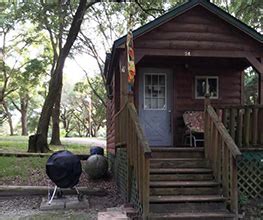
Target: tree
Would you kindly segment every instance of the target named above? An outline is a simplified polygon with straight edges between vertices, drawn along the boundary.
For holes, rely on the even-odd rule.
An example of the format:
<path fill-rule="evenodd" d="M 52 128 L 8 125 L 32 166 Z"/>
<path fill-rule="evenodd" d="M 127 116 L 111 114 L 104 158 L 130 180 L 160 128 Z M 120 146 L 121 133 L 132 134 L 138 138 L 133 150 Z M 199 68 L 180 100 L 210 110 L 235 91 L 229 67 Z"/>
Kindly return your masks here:
<path fill-rule="evenodd" d="M 52 52 L 50 75 L 53 75 L 57 65 L 59 56 L 61 52 L 63 44 L 66 38 L 68 33 L 68 29 L 72 21 L 71 10 L 75 10 L 76 6 L 75 2 L 69 4 L 66 2 L 61 0 L 52 4 L 42 0 L 43 1 L 31 3 L 27 2 L 23 6 L 21 11 L 25 19 L 31 18 L 29 19 L 37 26 L 39 30 L 45 30 L 49 37 L 49 41 L 51 46 L 51 54 Z M 61 97 L 61 89 L 57 94 L 56 102 L 53 107 L 52 116 L 52 135 L 50 144 L 61 145 L 60 139 L 59 124 L 60 103 Z"/>
<path fill-rule="evenodd" d="M 57 98 L 57 94 L 61 91 L 62 87 L 63 69 L 65 61 L 76 38 L 77 38 L 84 15 L 87 8 L 92 6 L 95 2 L 93 1 L 88 3 L 87 0 L 80 0 L 77 10 L 75 14 L 68 33 L 66 41 L 64 45 L 58 54 L 58 58 L 56 66 L 50 80 L 48 93 L 43 106 L 38 125 L 37 130 L 37 134 L 30 136 L 28 152 L 45 152 L 49 151 L 47 140 L 48 129 L 52 110 Z"/>
<path fill-rule="evenodd" d="M 0 103 L 3 107 L 3 110 L 7 119 L 9 125 L 10 131 L 10 135 L 13 135 L 14 133 L 13 125 L 12 120 L 12 116 L 9 110 L 8 103 L 6 99 L 8 95 L 9 95 L 17 89 L 13 86 L 12 76 L 14 73 L 14 68 L 10 68 L 7 64 L 8 54 L 9 56 L 10 51 L 12 51 L 12 47 L 9 45 L 7 45 L 7 37 L 10 32 L 14 27 L 15 23 L 15 14 L 14 12 L 15 10 L 13 6 L 9 7 L 4 7 L 1 18 L 2 17 L 0 25 L 0 33 L 2 36 L 2 59 L 0 59 L 0 73 L 1 71 L 0 80 Z"/>
<path fill-rule="evenodd" d="M 31 59 L 28 61 L 24 61 L 27 63 L 26 64 L 23 69 L 14 76 L 14 82 L 16 85 L 17 89 L 9 98 L 16 109 L 20 112 L 21 116 L 22 135 L 26 136 L 28 134 L 27 121 L 28 123 L 27 117 L 28 119 L 28 110 L 30 102 L 36 94 L 39 89 L 40 80 L 44 80 L 42 76 L 46 74 L 46 68 L 48 64 L 48 63 L 43 56 L 43 58 L 39 57 L 38 59 Z"/>

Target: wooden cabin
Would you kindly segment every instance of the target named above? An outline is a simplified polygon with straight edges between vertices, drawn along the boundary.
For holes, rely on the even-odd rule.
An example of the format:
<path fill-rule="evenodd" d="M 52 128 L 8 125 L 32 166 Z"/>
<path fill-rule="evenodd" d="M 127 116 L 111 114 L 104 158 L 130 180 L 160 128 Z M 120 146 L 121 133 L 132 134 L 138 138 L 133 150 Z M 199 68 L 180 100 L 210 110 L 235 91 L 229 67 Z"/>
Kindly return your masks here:
<path fill-rule="evenodd" d="M 145 219 L 193 219 L 238 219 L 238 162 L 242 156 L 242 149 L 260 150 L 263 145 L 263 39 L 262 35 L 207 0 L 191 0 L 169 11 L 160 17 L 133 31 L 136 72 L 134 87 L 132 93 L 128 92 L 127 74 L 126 36 L 114 41 L 111 54 L 107 55 L 105 70 L 108 94 L 107 107 L 107 152 L 119 187 L 126 199 L 136 207 Z M 182 116 L 185 111 L 204 111 L 204 147 L 191 147 L 184 143 L 185 127 Z M 250 106 L 244 106 L 244 69 L 251 67 L 257 71 L 259 78 L 259 98 L 258 105 Z M 254 189 L 262 197 L 262 189 Z M 211 94 L 209 100 L 205 97 L 207 93 Z"/>

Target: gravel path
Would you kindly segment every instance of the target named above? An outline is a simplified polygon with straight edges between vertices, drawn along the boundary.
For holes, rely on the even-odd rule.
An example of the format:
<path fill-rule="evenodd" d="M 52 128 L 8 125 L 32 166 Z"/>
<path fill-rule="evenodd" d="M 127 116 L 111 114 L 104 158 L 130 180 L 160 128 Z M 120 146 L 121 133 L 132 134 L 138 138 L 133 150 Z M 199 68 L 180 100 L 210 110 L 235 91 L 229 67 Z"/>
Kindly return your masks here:
<path fill-rule="evenodd" d="M 117 188 L 113 180 L 107 181 L 97 181 L 90 183 L 90 187 L 99 185 L 101 189 L 102 188 L 107 191 L 108 195 L 103 197 L 91 196 L 87 197 L 89 204 L 89 208 L 85 209 L 77 210 L 70 210 L 60 211 L 62 210 L 54 211 L 41 211 L 39 207 L 42 200 L 41 196 L 0 197 L 0 219 L 3 220 L 60 220 L 65 219 L 80 220 L 93 220 L 97 219 L 97 214 L 99 211 L 103 211 L 110 207 L 117 207 L 124 203 L 120 196 L 117 192 Z"/>

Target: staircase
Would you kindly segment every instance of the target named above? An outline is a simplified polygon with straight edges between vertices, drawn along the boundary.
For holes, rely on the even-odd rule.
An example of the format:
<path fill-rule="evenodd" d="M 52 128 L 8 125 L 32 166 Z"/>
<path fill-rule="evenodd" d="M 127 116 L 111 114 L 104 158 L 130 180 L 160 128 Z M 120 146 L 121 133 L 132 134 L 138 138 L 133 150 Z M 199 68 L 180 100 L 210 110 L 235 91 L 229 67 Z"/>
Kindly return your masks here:
<path fill-rule="evenodd" d="M 226 206 L 226 199 L 223 197 L 221 185 L 214 180 L 213 173 L 208 161 L 205 158 L 203 148 L 178 147 L 174 148 L 152 148 L 152 157 L 150 161 L 150 210 L 149 219 L 202 219 L 210 219 L 214 220 L 229 219 L 234 219 L 235 215 L 229 212 Z"/>

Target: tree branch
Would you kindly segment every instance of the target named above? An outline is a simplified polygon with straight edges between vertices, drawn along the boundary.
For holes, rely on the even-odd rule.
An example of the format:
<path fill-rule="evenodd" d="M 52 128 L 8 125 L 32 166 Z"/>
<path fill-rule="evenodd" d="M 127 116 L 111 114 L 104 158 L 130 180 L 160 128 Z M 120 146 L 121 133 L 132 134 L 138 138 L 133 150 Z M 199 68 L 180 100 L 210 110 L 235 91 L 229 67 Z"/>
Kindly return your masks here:
<path fill-rule="evenodd" d="M 99 94 L 97 93 L 96 89 L 95 89 L 90 81 L 89 76 L 88 78 L 88 73 L 79 65 L 75 59 L 74 60 L 77 64 L 82 70 L 85 74 L 86 76 L 86 78 L 90 87 L 94 93 L 102 103 L 106 109 L 107 106 L 105 102 Z"/>
<path fill-rule="evenodd" d="M 157 17 L 155 16 L 150 12 L 158 11 L 157 12 L 163 13 L 166 11 L 162 9 L 152 8 L 147 9 L 143 7 L 141 3 L 140 4 L 139 0 L 135 0 L 135 2 L 143 12 L 151 16 L 155 19 Z"/>

